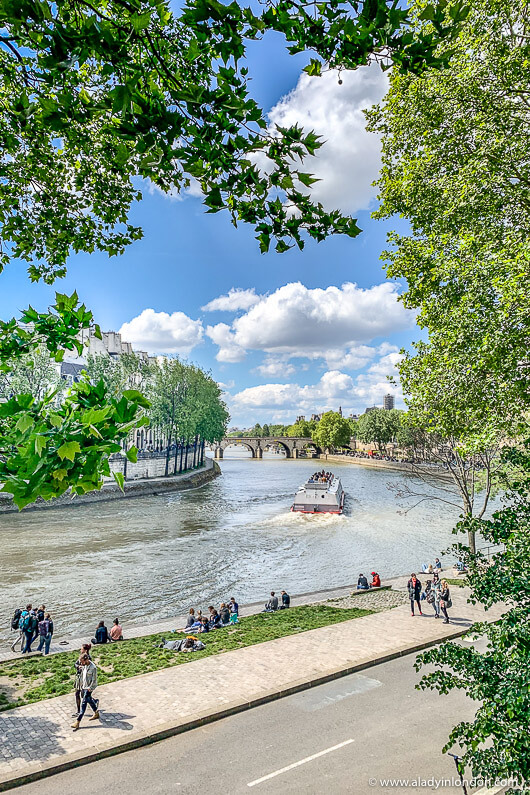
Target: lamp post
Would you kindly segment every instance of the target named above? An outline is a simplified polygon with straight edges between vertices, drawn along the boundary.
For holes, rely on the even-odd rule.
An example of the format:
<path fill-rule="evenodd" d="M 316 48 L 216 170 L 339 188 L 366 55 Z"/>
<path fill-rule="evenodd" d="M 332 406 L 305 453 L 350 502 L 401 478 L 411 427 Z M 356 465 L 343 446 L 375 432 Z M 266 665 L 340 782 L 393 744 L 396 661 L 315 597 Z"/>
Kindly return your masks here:
<path fill-rule="evenodd" d="M 464 795 L 468 795 L 468 794 L 465 782 L 463 778 L 462 767 L 460 764 L 461 758 L 457 755 L 451 753 L 447 754 L 452 757 L 454 760 L 458 775 L 459 775 L 460 783 L 462 787 Z"/>

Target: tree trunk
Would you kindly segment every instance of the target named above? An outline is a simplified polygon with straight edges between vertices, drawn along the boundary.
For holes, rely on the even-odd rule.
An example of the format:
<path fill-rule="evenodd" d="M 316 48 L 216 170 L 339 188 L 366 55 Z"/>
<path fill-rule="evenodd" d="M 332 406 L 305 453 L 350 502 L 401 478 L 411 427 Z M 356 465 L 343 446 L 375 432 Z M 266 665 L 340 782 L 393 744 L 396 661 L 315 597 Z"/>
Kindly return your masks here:
<path fill-rule="evenodd" d="M 178 444 L 176 441 L 175 447 L 174 466 L 174 470 L 173 474 L 175 475 L 177 472 L 177 468 L 178 452 L 179 452 L 178 448 Z"/>
<path fill-rule="evenodd" d="M 182 473 L 183 467 L 183 452 L 184 448 L 183 441 L 181 438 L 180 443 L 180 460 L 179 473 Z"/>
<path fill-rule="evenodd" d="M 193 452 L 193 468 L 195 468 L 196 464 L 197 443 L 197 437 L 196 435 L 194 439 Z"/>
<path fill-rule="evenodd" d="M 169 465 L 170 449 L 172 435 L 170 430 L 167 441 L 166 459 L 165 468 L 165 476 L 168 476 Z"/>
<path fill-rule="evenodd" d="M 124 443 L 124 459 L 123 474 L 124 480 L 127 480 L 127 466 L 128 462 L 127 453 L 127 440 L 125 440 Z"/>
<path fill-rule="evenodd" d="M 206 440 L 202 439 L 201 444 L 201 455 L 200 460 L 201 466 L 204 465 L 205 442 L 205 441 Z"/>

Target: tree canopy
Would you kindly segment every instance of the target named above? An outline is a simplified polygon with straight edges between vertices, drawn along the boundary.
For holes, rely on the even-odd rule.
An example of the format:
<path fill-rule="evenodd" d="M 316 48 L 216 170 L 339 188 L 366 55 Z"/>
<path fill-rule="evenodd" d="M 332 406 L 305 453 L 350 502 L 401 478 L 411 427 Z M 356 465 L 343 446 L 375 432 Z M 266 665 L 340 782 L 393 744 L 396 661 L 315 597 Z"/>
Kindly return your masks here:
<path fill-rule="evenodd" d="M 184 190 L 197 180 L 209 212 L 228 211 L 233 223 L 248 222 L 254 226 L 263 252 L 274 239 L 280 252 L 295 244 L 302 248 L 304 232 L 318 241 L 333 233 L 358 234 L 356 222 L 309 200 L 305 190 L 314 179 L 298 165 L 305 155 L 313 155 L 321 144 L 315 133 L 295 127 L 269 130 L 263 111 L 250 96 L 248 67 L 245 59 L 247 44 L 272 30 L 284 34 L 290 53 L 314 51 L 306 70 L 317 76 L 323 67 L 353 69 L 375 57 L 392 62 L 399 71 L 420 70 L 426 65 L 443 66 L 447 57 L 434 55 L 439 38 L 451 38 L 467 12 L 463 3 L 456 14 L 446 15 L 444 2 L 433 0 L 428 30 L 413 34 L 407 10 L 392 0 L 326 0 L 308 14 L 305 3 L 292 0 L 268 2 L 256 12 L 249 7 L 212 0 L 187 0 L 179 14 L 172 13 L 168 0 L 23 0 L 0 5 L 0 80 L 1 108 L 0 229 L 4 245 L 0 266 L 12 256 L 28 261 L 31 278 L 51 281 L 64 273 L 69 252 L 102 250 L 114 255 L 142 234 L 129 220 L 130 204 L 141 196 L 133 177 L 149 179 L 163 191 Z M 255 163 L 258 153 L 266 157 L 270 167 L 260 170 Z"/>
<path fill-rule="evenodd" d="M 351 429 L 348 420 L 342 417 L 338 412 L 328 411 L 323 414 L 321 419 L 312 433 L 312 440 L 323 449 L 330 448 L 335 448 L 348 445 L 351 437 Z"/>
<path fill-rule="evenodd" d="M 356 425 L 356 438 L 365 443 L 375 443 L 380 451 L 384 451 L 388 443 L 396 439 L 401 423 L 401 416 L 403 413 L 396 409 L 388 410 L 379 408 L 375 408 L 370 411 L 360 416 Z"/>

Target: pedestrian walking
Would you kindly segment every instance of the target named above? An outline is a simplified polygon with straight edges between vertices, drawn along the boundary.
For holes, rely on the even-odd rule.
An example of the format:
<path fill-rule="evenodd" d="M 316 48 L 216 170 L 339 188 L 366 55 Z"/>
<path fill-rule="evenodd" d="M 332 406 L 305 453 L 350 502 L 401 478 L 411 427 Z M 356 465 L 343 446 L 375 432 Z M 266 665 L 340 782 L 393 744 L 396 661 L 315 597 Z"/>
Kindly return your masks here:
<path fill-rule="evenodd" d="M 421 604 L 420 600 L 421 594 L 421 583 L 417 577 L 415 573 L 412 573 L 407 585 L 411 607 L 411 615 L 414 616 L 414 604 L 416 601 L 420 615 L 422 615 Z"/>
<path fill-rule="evenodd" d="M 39 645 L 36 651 L 42 652 L 44 647 L 44 655 L 49 655 L 51 641 L 54 629 L 53 621 L 50 613 L 46 613 L 43 619 L 38 623 Z"/>
<path fill-rule="evenodd" d="M 81 657 L 86 653 L 91 660 L 90 651 L 92 647 L 90 643 L 82 644 L 79 657 L 75 663 L 75 669 L 74 688 L 76 704 L 76 712 L 71 716 L 76 718 L 81 708 L 81 692 L 82 688 L 81 669 Z"/>
<path fill-rule="evenodd" d="M 99 709 L 99 699 L 94 699 L 93 693 L 97 686 L 97 669 L 87 653 L 83 653 L 79 661 L 81 670 L 80 672 L 81 684 L 81 706 L 75 722 L 72 726 L 74 732 L 78 730 L 82 719 L 86 711 L 87 706 L 89 704 L 94 713 L 89 720 L 96 720 L 100 718 Z"/>
<path fill-rule="evenodd" d="M 446 580 L 442 580 L 441 586 L 440 603 L 440 607 L 442 612 L 444 616 L 444 624 L 448 624 L 450 623 L 448 614 L 447 609 L 452 607 L 452 601 L 450 597 L 450 592 L 448 584 Z"/>

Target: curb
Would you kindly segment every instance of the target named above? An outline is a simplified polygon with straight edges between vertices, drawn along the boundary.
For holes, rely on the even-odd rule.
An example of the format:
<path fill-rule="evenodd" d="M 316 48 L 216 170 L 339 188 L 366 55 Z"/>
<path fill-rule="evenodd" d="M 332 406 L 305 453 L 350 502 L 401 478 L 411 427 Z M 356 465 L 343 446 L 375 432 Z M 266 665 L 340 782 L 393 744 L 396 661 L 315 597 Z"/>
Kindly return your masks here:
<path fill-rule="evenodd" d="M 138 732 L 134 738 L 125 742 L 116 744 L 94 745 L 94 752 L 82 752 L 66 755 L 61 762 L 57 760 L 40 765 L 40 769 L 9 779 L 0 780 L 0 793 L 98 760 L 143 747 L 168 738 L 200 727 L 245 711 L 352 674 L 429 648 L 443 642 L 461 637 L 469 631 L 469 626 L 443 638 L 435 639 L 408 647 L 402 647 L 381 657 L 368 660 L 343 668 L 336 669 L 314 679 L 296 682 L 281 690 L 268 692 L 249 701 L 233 703 L 214 713 L 200 713 L 183 723 L 171 723 L 165 724 L 150 732 Z M 492 795 L 503 790 L 485 790 L 484 795 Z"/>

